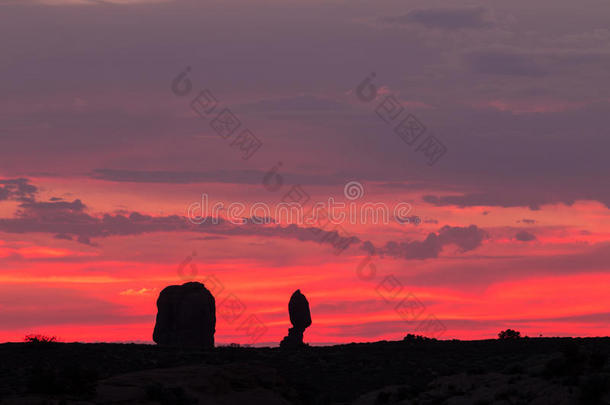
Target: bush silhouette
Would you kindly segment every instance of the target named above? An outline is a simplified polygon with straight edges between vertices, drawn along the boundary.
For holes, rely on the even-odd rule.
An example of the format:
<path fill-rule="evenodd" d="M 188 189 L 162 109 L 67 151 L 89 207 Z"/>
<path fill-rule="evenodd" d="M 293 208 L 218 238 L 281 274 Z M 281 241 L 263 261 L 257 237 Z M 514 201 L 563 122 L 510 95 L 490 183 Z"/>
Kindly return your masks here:
<path fill-rule="evenodd" d="M 57 341 L 57 338 L 54 336 L 51 337 L 43 335 L 26 335 L 24 339 L 25 343 L 33 343 L 37 344 L 44 343 L 53 343 Z"/>
<path fill-rule="evenodd" d="M 434 341 L 437 339 L 433 338 L 430 338 L 425 336 L 412 334 L 408 333 L 403 339 L 403 341 L 412 342 L 419 341 Z"/>
<path fill-rule="evenodd" d="M 506 340 L 517 339 L 521 338 L 521 335 L 519 331 L 517 331 L 510 329 L 506 329 L 506 330 L 499 332 L 498 337 L 501 340 Z"/>

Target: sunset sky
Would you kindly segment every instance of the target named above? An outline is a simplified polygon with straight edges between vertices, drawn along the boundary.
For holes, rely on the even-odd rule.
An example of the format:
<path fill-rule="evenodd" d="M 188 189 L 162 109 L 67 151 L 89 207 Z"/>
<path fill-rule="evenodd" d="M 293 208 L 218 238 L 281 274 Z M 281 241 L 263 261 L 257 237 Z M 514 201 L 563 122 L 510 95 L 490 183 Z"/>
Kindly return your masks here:
<path fill-rule="evenodd" d="M 157 296 L 165 286 L 193 280 L 204 282 L 217 298 L 216 344 L 277 345 L 290 327 L 287 306 L 291 293 L 299 288 L 309 300 L 314 324 L 305 331 L 305 342 L 319 344 L 399 339 L 410 333 L 462 339 L 494 338 L 501 329 L 513 328 L 528 336 L 606 336 L 610 334 L 610 31 L 610 2 L 598 0 L 456 1 L 64 0 L 3 0 L 0 9 L 0 341 L 21 341 L 27 333 L 54 335 L 62 341 L 152 342 Z M 211 202 L 278 205 L 297 186 L 315 201 L 409 204 L 411 221 L 343 223 L 340 228 L 294 224 L 280 219 L 234 225 L 225 219 L 196 225 L 187 219 L 189 208 L 206 194 Z M 394 129 L 407 113 L 416 118 L 426 130 L 412 146 L 398 136 Z M 217 133 L 212 122 L 227 107 L 241 123 L 227 138 Z M 433 165 L 419 143 L 432 135 L 447 149 Z M 380 117 L 379 104 L 394 96 L 403 115 L 388 123 Z M 238 142 L 246 128 L 260 141 L 260 147 L 248 159 Z M 219 102 L 210 114 L 191 103 L 204 91 Z M 356 88 L 373 73 L 374 100 L 364 102 Z M 362 185 L 360 198 L 349 200 L 344 188 L 350 181 Z M 338 252 L 332 236 L 353 237 L 350 247 Z"/>

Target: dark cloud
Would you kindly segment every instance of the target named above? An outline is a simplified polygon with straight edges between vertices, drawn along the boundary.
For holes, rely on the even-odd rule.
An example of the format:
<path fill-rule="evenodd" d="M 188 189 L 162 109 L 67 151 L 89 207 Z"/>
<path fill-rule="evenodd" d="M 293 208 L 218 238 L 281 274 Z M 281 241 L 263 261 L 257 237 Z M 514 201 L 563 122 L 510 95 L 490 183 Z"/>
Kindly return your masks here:
<path fill-rule="evenodd" d="M 250 218 L 243 218 L 243 222 L 245 223 L 258 224 L 274 224 L 278 222 L 275 219 L 270 217 L 253 216 Z"/>
<path fill-rule="evenodd" d="M 517 207 L 524 206 L 528 207 L 532 210 L 539 210 L 541 204 L 548 203 L 555 203 L 562 202 L 561 198 L 553 199 L 542 199 L 537 201 L 533 198 L 528 201 L 528 197 L 523 195 L 502 194 L 491 192 L 483 192 L 479 193 L 472 193 L 461 195 L 440 196 L 426 195 L 422 197 L 423 201 L 436 206 L 445 206 L 454 205 L 459 207 L 480 206 L 488 206 Z M 569 203 L 573 204 L 574 200 Z"/>
<path fill-rule="evenodd" d="M 222 170 L 203 172 L 190 171 L 140 170 L 106 169 L 96 169 L 91 173 L 91 177 L 98 179 L 119 182 L 156 183 L 186 184 L 193 183 L 201 183 L 210 182 L 244 184 L 252 184 L 261 183 L 266 172 L 253 170 Z"/>
<path fill-rule="evenodd" d="M 22 233 L 37 232 L 54 234 L 56 238 L 66 239 L 70 238 L 75 239 L 80 243 L 91 244 L 91 238 L 105 237 L 117 235 L 134 235 L 151 232 L 186 230 L 187 226 L 184 218 L 178 216 L 152 217 L 134 212 L 128 215 L 116 214 L 104 214 L 100 216 L 93 216 L 86 212 L 86 206 L 78 199 L 71 202 L 65 201 L 43 202 L 32 201 L 21 204 L 14 218 L 0 218 L 0 231 L 11 233 Z"/>
<path fill-rule="evenodd" d="M 515 235 L 515 239 L 522 242 L 528 242 L 536 240 L 536 236 L 533 234 L 529 232 L 525 231 L 520 231 Z"/>
<path fill-rule="evenodd" d="M 21 178 L 16 179 L 10 179 L 0 180 L 0 201 L 6 200 L 27 201 L 31 201 L 37 192 L 37 188 L 29 183 L 27 179 Z"/>
<path fill-rule="evenodd" d="M 399 223 L 404 224 L 411 224 L 415 226 L 418 226 L 422 221 L 420 217 L 416 215 L 412 215 L 404 218 L 398 217 L 396 217 L 396 221 Z"/>
<path fill-rule="evenodd" d="M 595 200 L 610 208 L 610 193 L 607 189 L 600 187 L 596 189 L 594 184 L 587 185 L 583 182 L 570 188 L 562 188 L 557 184 L 548 184 L 543 190 L 533 184 L 522 185 L 517 192 L 508 187 L 489 186 L 488 191 L 467 193 L 460 195 L 447 195 L 443 196 L 431 195 L 424 195 L 422 198 L 424 202 L 437 206 L 456 206 L 461 208 L 476 206 L 494 206 L 507 208 L 512 207 L 527 207 L 532 210 L 540 210 L 542 205 L 551 204 L 564 204 L 570 206 L 579 200 Z"/>
<path fill-rule="evenodd" d="M 201 183 L 221 183 L 244 184 L 262 184 L 264 178 L 267 172 L 260 170 L 228 170 L 192 171 L 147 170 L 111 169 L 94 169 L 90 175 L 92 178 L 110 181 L 121 182 L 152 183 L 184 184 Z M 315 175 L 282 172 L 280 175 L 285 179 L 289 179 L 291 183 L 302 184 L 330 185 L 345 184 L 346 175 L 337 174 Z"/>
<path fill-rule="evenodd" d="M 145 215 L 137 212 L 93 215 L 88 213 L 86 205 L 79 199 L 71 201 L 51 201 L 47 202 L 27 201 L 21 203 L 13 218 L 0 218 L 0 231 L 11 233 L 25 233 L 36 232 L 53 234 L 56 239 L 72 240 L 89 245 L 94 245 L 91 239 L 161 232 L 200 232 L 216 235 L 274 237 L 295 239 L 301 241 L 309 241 L 333 246 L 337 249 L 346 249 L 351 245 L 360 241 L 357 237 L 352 236 L 337 227 L 323 229 L 316 227 L 303 227 L 292 224 L 285 226 L 277 225 L 273 219 L 260 217 L 244 218 L 241 225 L 234 224 L 222 218 L 208 218 L 199 225 L 193 224 L 186 218 L 178 215 L 160 216 Z"/>
<path fill-rule="evenodd" d="M 25 202 L 19 205 L 22 210 L 18 211 L 18 216 L 25 217 L 33 217 L 41 220 L 45 220 L 50 216 L 58 216 L 60 213 L 65 214 L 79 214 L 83 212 L 86 207 L 80 199 L 76 199 L 72 202 L 66 201 L 51 201 L 47 202 L 31 201 Z"/>
<path fill-rule="evenodd" d="M 488 237 L 487 233 L 475 225 L 471 225 L 468 227 L 453 227 L 448 225 L 443 227 L 436 233 L 429 233 L 427 237 L 422 241 L 409 241 L 399 242 L 393 241 L 387 242 L 385 246 L 379 250 L 380 254 L 398 258 L 413 259 L 421 259 L 436 258 L 442 251 L 445 246 L 450 245 L 455 245 L 463 252 L 474 250 L 482 244 L 483 240 Z M 361 247 L 371 253 L 375 253 L 374 245 L 364 243 Z"/>
<path fill-rule="evenodd" d="M 261 184 L 268 171 L 258 170 L 220 170 L 198 171 L 160 170 L 142 170 L 99 168 L 93 170 L 88 174 L 92 178 L 102 180 L 118 182 L 153 183 L 181 184 L 214 183 L 249 184 L 255 185 Z M 372 182 L 384 181 L 388 179 L 406 177 L 401 173 L 392 173 L 360 171 L 356 170 L 348 172 L 341 171 L 318 174 L 309 174 L 301 172 L 289 172 L 280 170 L 279 174 L 286 184 L 292 184 L 326 186 L 343 186 L 347 182 L 355 178 Z M 441 183 L 428 184 L 424 187 L 423 183 L 414 189 L 418 190 L 435 186 L 442 187 Z M 389 188 L 402 188 L 395 183 Z"/>
<path fill-rule="evenodd" d="M 526 218 L 523 219 L 519 221 L 517 221 L 517 223 L 521 222 L 527 224 L 533 224 L 537 223 L 537 221 L 533 219 L 524 219 Z"/>
<path fill-rule="evenodd" d="M 416 23 L 421 24 L 429 28 L 438 28 L 447 30 L 470 29 L 477 29 L 489 27 L 492 25 L 488 18 L 485 8 L 480 7 L 474 8 L 449 8 L 419 9 L 413 10 L 406 14 L 401 16 L 384 18 L 385 22 L 400 24 L 407 24 Z"/>
<path fill-rule="evenodd" d="M 364 241 L 360 247 L 362 250 L 366 251 L 369 255 L 373 255 L 376 254 L 376 250 L 374 245 L 372 242 L 368 241 Z"/>

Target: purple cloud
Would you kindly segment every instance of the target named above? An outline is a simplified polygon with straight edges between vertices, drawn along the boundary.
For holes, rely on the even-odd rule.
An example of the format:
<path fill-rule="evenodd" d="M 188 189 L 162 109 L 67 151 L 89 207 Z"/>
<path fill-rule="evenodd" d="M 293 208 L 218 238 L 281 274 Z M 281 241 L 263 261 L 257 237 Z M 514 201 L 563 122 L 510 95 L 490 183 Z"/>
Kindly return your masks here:
<path fill-rule="evenodd" d="M 394 241 L 387 242 L 385 246 L 379 250 L 380 254 L 398 258 L 411 259 L 423 259 L 436 258 L 446 245 L 455 245 L 463 252 L 471 251 L 479 247 L 488 236 L 487 232 L 475 225 L 471 225 L 467 227 L 454 227 L 446 225 L 440 229 L 437 233 L 429 233 L 427 237 L 422 241 L 404 241 L 400 242 Z M 370 253 L 375 251 L 374 246 L 369 242 L 364 242 L 361 247 Z"/>
<path fill-rule="evenodd" d="M 407 14 L 395 17 L 387 17 L 383 20 L 390 23 L 405 24 L 417 23 L 429 28 L 436 28 L 448 30 L 469 29 L 478 29 L 490 27 L 492 25 L 490 20 L 488 19 L 486 9 L 482 7 L 472 7 L 468 8 L 443 8 L 421 9 L 412 10 Z"/>
<path fill-rule="evenodd" d="M 535 235 L 529 232 L 525 231 L 520 231 L 515 235 L 515 239 L 522 242 L 528 242 L 533 241 L 537 239 Z"/>
<path fill-rule="evenodd" d="M 29 183 L 27 179 L 21 178 L 11 179 L 0 180 L 0 201 L 6 200 L 27 201 L 32 200 L 37 192 L 37 188 Z"/>

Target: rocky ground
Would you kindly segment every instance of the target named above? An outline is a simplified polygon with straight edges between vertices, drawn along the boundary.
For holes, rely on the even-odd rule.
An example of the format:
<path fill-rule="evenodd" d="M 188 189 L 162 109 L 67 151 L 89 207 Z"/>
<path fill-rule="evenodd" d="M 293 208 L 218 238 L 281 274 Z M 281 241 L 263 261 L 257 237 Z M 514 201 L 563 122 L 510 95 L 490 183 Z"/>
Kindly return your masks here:
<path fill-rule="evenodd" d="M 610 338 L 565 339 L 561 338 L 524 338 L 515 340 L 447 341 L 412 340 L 304 348 L 296 351 L 273 348 L 221 347 L 208 351 L 130 344 L 9 343 L 0 345 L 0 404 L 111 404 L 363 404 L 610 404 L 610 366 L 607 360 L 610 349 Z"/>

